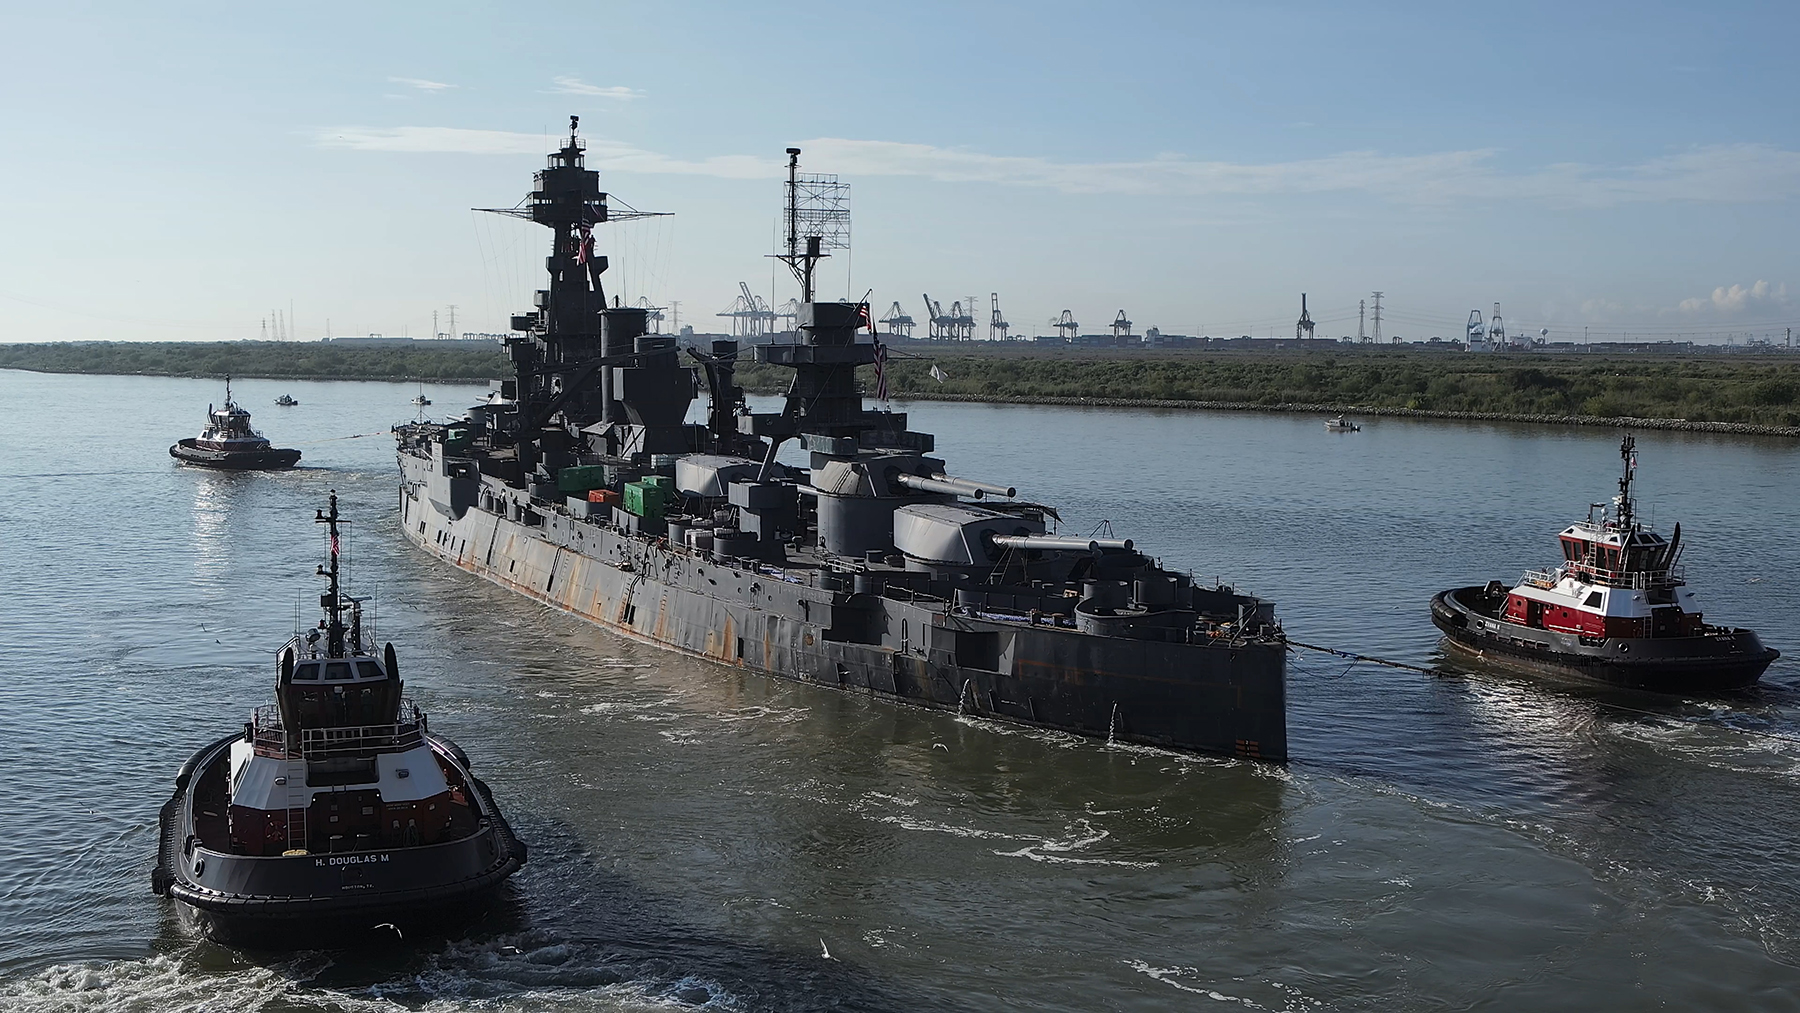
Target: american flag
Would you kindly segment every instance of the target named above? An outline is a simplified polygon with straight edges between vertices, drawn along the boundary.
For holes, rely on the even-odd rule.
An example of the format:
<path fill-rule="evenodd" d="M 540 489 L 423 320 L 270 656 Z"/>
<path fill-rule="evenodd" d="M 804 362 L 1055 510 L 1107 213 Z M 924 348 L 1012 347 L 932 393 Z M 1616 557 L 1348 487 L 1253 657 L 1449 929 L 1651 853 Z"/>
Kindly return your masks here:
<path fill-rule="evenodd" d="M 878 333 L 872 320 L 869 305 L 865 302 L 859 305 L 860 324 L 869 328 L 872 336 L 874 352 L 873 362 L 876 380 L 876 392 L 878 399 L 885 403 L 890 399 L 885 373 L 887 354 L 886 346 L 880 342 Z"/>
<path fill-rule="evenodd" d="M 332 534 L 330 537 L 330 555 L 335 556 L 340 555 L 340 543 L 338 535 Z"/>
<path fill-rule="evenodd" d="M 578 227 L 580 232 L 577 251 L 575 257 L 576 262 L 583 265 L 587 264 L 593 253 L 593 239 L 590 226 L 584 223 Z"/>

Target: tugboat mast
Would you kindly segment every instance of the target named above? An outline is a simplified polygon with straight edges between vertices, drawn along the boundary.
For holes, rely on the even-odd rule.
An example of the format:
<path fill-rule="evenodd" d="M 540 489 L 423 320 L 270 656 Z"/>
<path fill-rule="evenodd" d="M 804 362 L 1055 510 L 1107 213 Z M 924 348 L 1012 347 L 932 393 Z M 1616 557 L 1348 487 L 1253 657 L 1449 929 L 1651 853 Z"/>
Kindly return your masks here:
<path fill-rule="evenodd" d="M 1633 434 L 1625 433 L 1621 446 L 1621 456 L 1623 464 L 1623 471 L 1619 484 L 1620 492 L 1616 502 L 1617 507 L 1616 516 L 1617 522 L 1622 530 L 1629 533 L 1633 528 L 1633 506 L 1630 490 L 1634 469 L 1634 454 L 1635 440 Z"/>
<path fill-rule="evenodd" d="M 328 617 L 326 627 L 327 657 L 338 658 L 345 656 L 345 627 L 342 621 L 342 599 L 339 576 L 340 535 L 339 530 L 340 521 L 335 490 L 330 490 L 329 513 L 316 511 L 315 522 L 326 524 L 329 535 L 329 570 L 322 566 L 317 569 L 318 575 L 329 577 L 328 590 L 321 597 L 320 602 Z M 360 640 L 360 630 L 356 630 L 354 638 Z"/>

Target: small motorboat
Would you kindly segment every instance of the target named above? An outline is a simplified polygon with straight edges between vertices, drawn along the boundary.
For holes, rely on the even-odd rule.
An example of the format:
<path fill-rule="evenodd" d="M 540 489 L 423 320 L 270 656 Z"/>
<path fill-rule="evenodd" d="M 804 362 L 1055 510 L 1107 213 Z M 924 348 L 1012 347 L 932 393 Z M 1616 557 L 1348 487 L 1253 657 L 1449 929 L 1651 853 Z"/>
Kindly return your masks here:
<path fill-rule="evenodd" d="M 1324 424 L 1326 430 L 1336 432 L 1360 432 L 1360 426 L 1342 415 L 1326 420 Z"/>
<path fill-rule="evenodd" d="M 340 523 L 335 492 L 318 518 L 329 530 L 329 587 L 320 600 L 325 618 L 277 652 L 275 703 L 257 708 L 241 729 L 198 750 L 178 771 L 174 794 L 161 809 L 159 847 L 151 888 L 195 912 L 205 934 L 223 940 L 307 949 L 348 944 L 371 931 L 434 929 L 476 912 L 528 857 L 461 748 L 430 730 L 425 713 L 404 697 L 392 643 L 377 655 L 359 598 L 342 593 L 339 580 Z"/>
<path fill-rule="evenodd" d="M 419 387 L 419 393 L 409 401 L 412 405 L 423 407 L 432 405 L 431 400 L 424 395 L 422 382 Z"/>
<path fill-rule="evenodd" d="M 300 450 L 276 448 L 261 434 L 251 427 L 249 412 L 235 404 L 231 394 L 230 379 L 227 375 L 225 404 L 217 408 L 209 406 L 208 421 L 199 436 L 180 440 L 168 450 L 172 457 L 185 463 L 225 470 L 263 470 L 291 468 L 301 457 Z"/>
<path fill-rule="evenodd" d="M 1678 523 L 1667 540 L 1636 520 L 1630 489 L 1636 467 L 1633 436 L 1626 434 L 1620 446 L 1625 470 L 1612 504 L 1592 504 L 1587 520 L 1570 525 L 1559 534 L 1562 562 L 1553 568 L 1529 571 L 1512 588 L 1500 581 L 1442 591 L 1432 599 L 1431 614 L 1450 652 L 1515 670 L 1650 691 L 1682 693 L 1728 691 L 1753 685 L 1780 653 L 1763 646 L 1754 630 L 1706 624 L 1680 569 L 1681 531 Z"/>
<path fill-rule="evenodd" d="M 289 395 L 284 393 L 275 399 L 273 403 L 278 406 L 296 406 L 300 404 L 298 400 Z"/>

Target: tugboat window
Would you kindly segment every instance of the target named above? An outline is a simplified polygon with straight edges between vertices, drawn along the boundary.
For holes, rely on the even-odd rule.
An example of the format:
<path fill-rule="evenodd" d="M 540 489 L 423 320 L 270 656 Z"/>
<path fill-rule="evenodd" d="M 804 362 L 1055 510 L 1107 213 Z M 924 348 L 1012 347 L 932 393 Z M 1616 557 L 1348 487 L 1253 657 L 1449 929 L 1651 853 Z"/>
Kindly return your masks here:
<path fill-rule="evenodd" d="M 1600 607 L 1602 602 L 1602 595 L 1600 591 L 1591 592 L 1584 602 L 1584 607 L 1593 608 Z"/>
<path fill-rule="evenodd" d="M 315 663 L 299 665 L 295 670 L 293 677 L 296 680 L 317 680 L 319 677 L 319 665 Z"/>
<path fill-rule="evenodd" d="M 351 680 L 353 676 L 350 665 L 346 662 L 329 662 L 326 667 L 326 680 Z"/>
<path fill-rule="evenodd" d="M 383 677 L 380 669 L 375 662 L 367 660 L 360 660 L 356 662 L 359 678 L 364 679 L 377 679 Z"/>

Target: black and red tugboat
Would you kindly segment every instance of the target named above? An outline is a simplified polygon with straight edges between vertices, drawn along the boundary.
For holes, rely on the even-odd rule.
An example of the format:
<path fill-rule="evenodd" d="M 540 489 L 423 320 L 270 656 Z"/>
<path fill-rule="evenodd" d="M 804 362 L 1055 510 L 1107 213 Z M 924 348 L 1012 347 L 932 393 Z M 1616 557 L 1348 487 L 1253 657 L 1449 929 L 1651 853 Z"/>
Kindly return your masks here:
<path fill-rule="evenodd" d="M 172 457 L 186 463 L 227 470 L 266 470 L 292 468 L 302 456 L 297 449 L 274 448 L 268 439 L 251 427 L 249 412 L 236 404 L 231 397 L 230 378 L 226 376 L 226 397 L 223 406 L 209 407 L 208 422 L 198 437 L 180 440 L 168 449 Z"/>
<path fill-rule="evenodd" d="M 1678 523 L 1667 540 L 1636 520 L 1630 491 L 1636 464 L 1633 436 L 1626 434 L 1621 443 L 1623 473 L 1613 503 L 1590 505 L 1588 518 L 1563 530 L 1559 536 L 1563 559 L 1557 567 L 1526 572 L 1518 585 L 1508 589 L 1501 581 L 1443 591 L 1432 599 L 1432 617 L 1452 652 L 1536 674 L 1573 678 L 1628 688 L 1663 692 L 1701 693 L 1741 689 L 1755 683 L 1780 652 L 1763 646 L 1754 630 L 1706 624 L 1679 569 L 1681 530 Z"/>
<path fill-rule="evenodd" d="M 403 693 L 393 645 L 377 656 L 362 617 L 362 599 L 342 593 L 339 582 L 339 518 L 335 493 L 317 520 L 329 527 L 331 552 L 322 622 L 286 643 L 278 654 L 276 703 L 257 708 L 243 730 L 198 750 L 177 773 L 175 793 L 161 810 L 159 851 L 152 888 L 197 912 L 205 932 L 217 938 L 314 948 L 321 927 L 345 932 L 434 927 L 473 911 L 525 862 L 526 854 L 458 746 L 430 731 L 426 717 Z"/>

